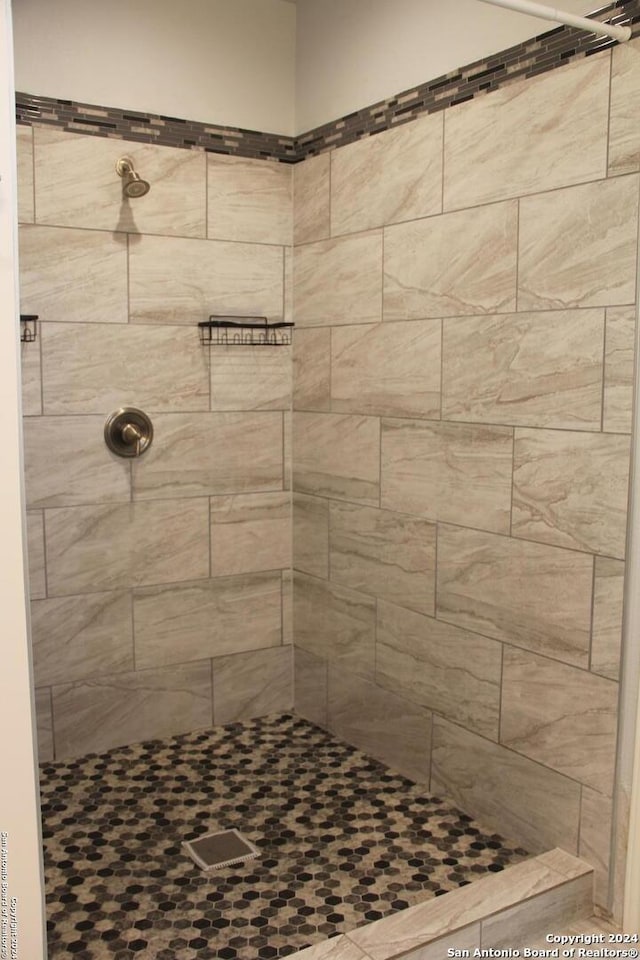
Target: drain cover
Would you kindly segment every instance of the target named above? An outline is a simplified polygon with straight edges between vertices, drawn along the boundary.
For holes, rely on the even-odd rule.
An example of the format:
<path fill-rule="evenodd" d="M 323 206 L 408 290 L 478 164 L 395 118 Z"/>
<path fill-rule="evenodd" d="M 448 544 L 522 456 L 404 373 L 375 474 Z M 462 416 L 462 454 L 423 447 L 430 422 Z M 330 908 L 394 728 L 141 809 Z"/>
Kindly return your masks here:
<path fill-rule="evenodd" d="M 183 842 L 183 846 L 188 854 L 199 867 L 204 870 L 209 870 L 223 867 L 255 858 L 259 855 L 259 850 L 235 829 L 231 829 L 206 835 L 195 840 Z"/>

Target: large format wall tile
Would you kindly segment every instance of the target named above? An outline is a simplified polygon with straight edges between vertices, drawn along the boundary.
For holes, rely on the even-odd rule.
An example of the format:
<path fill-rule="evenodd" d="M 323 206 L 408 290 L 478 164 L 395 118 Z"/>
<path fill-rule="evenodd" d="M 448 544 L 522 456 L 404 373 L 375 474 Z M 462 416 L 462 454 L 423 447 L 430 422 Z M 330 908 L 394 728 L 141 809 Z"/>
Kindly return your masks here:
<path fill-rule="evenodd" d="M 328 686 L 328 726 L 333 733 L 413 780 L 425 784 L 429 783 L 431 731 L 432 721 L 431 713 L 423 707 L 398 696 L 361 677 L 330 667 Z"/>
<path fill-rule="evenodd" d="M 353 415 L 294 413 L 293 442 L 296 453 L 293 470 L 294 488 L 300 492 L 356 500 L 366 504 L 378 505 L 379 495 L 379 445 L 380 427 L 378 419 Z"/>
<path fill-rule="evenodd" d="M 297 248 L 294 254 L 294 291 L 296 323 L 302 326 L 374 322 L 381 320 L 382 280 L 382 231 L 378 230 L 348 237 L 322 241 Z"/>
<path fill-rule="evenodd" d="M 179 327 L 140 327 L 131 325 L 73 324 L 45 324 L 41 325 L 43 377 L 43 405 L 45 414 L 99 414 L 104 416 L 122 406 L 130 405 L 151 411 L 166 410 L 207 410 L 209 405 L 208 358 L 198 342 L 196 330 Z"/>
<path fill-rule="evenodd" d="M 292 684 L 292 648 L 287 646 L 261 650 L 256 650 L 248 653 L 214 659 L 212 664 L 214 717 L 215 724 L 224 724 L 263 716 L 270 713 L 282 713 L 290 711 L 293 697 Z"/>
<path fill-rule="evenodd" d="M 611 97 L 611 108 L 609 139 L 609 175 L 637 172 L 640 168 L 640 131 L 638 127 L 636 107 L 640 93 L 640 74 L 638 70 L 640 51 L 640 39 L 636 39 L 628 43 L 616 45 L 612 52 Z"/>
<path fill-rule="evenodd" d="M 470 525 L 497 532 L 508 532 L 510 520 L 512 457 L 512 428 L 405 420 L 383 420 L 381 446 L 381 505 L 389 509 L 418 514 L 432 519 Z"/>
<path fill-rule="evenodd" d="M 611 308 L 606 311 L 606 338 L 605 361 L 603 429 L 608 432 L 631 433 L 632 423 L 636 306 Z"/>
<path fill-rule="evenodd" d="M 210 350 L 211 388 L 211 410 L 220 411 L 257 410 L 280 410 L 289 409 L 291 404 L 291 353 L 288 347 L 271 348 L 243 346 L 231 347 Z"/>
<path fill-rule="evenodd" d="M 307 243 L 330 237 L 330 153 L 325 153 L 293 165 L 294 216 L 294 224 L 293 239 L 295 244 Z"/>
<path fill-rule="evenodd" d="M 517 202 L 512 201 L 439 216 L 385 228 L 384 261 L 384 320 L 400 320 L 513 311 L 516 303 Z"/>
<path fill-rule="evenodd" d="M 171 323 L 195 325 L 213 315 L 265 316 L 270 320 L 281 319 L 283 314 L 283 252 L 282 247 L 210 240 L 204 241 L 178 238 L 144 236 L 130 243 L 129 270 L 130 321 L 141 323 Z"/>
<path fill-rule="evenodd" d="M 615 760 L 618 687 L 616 683 L 564 664 L 507 646 L 504 654 L 501 719 L 501 742 L 520 753 L 601 792 L 609 794 L 611 790 Z"/>
<path fill-rule="evenodd" d="M 535 651 L 578 666 L 588 667 L 591 608 L 593 559 L 588 556 L 560 549 L 458 528 L 441 526 L 438 537 L 437 617 L 467 629 Z"/>
<path fill-rule="evenodd" d="M 136 664 L 138 668 L 164 665 L 220 656 L 280 645 L 281 641 L 281 579 L 279 573 L 255 574 L 137 590 L 134 595 L 134 627 Z"/>
<path fill-rule="evenodd" d="M 18 219 L 20 223 L 32 223 L 34 219 L 34 180 L 33 157 L 33 128 L 29 126 L 17 125 L 16 130 L 17 162 L 18 190 Z"/>
<path fill-rule="evenodd" d="M 331 333 L 331 407 L 334 412 L 348 412 L 389 416 L 412 416 L 436 419 L 440 416 L 441 340 L 441 323 L 438 319 L 401 323 L 351 326 L 333 329 Z"/>
<path fill-rule="evenodd" d="M 31 612 L 34 683 L 39 686 L 60 684 L 107 673 L 115 673 L 130 670 L 134 668 L 131 605 L 130 593 L 93 593 L 88 595 L 34 601 L 31 606 Z"/>
<path fill-rule="evenodd" d="M 328 578 L 329 572 L 329 501 L 294 492 L 293 499 L 293 564 L 294 568 L 320 578 Z"/>
<path fill-rule="evenodd" d="M 42 412 L 41 358 L 39 343 L 27 342 L 21 342 L 20 346 L 21 350 L 22 404 L 22 416 L 39 416 Z"/>
<path fill-rule="evenodd" d="M 172 736 L 212 726 L 211 665 L 209 659 L 193 663 L 152 670 L 140 670 L 62 685 L 53 689 L 53 711 L 57 759 L 82 755 L 91 752 L 102 752 L 119 745 Z"/>
<path fill-rule="evenodd" d="M 319 657 L 328 659 L 335 666 L 373 679 L 374 660 L 376 600 L 352 590 L 296 572 L 294 579 L 294 617 L 296 645 Z"/>
<path fill-rule="evenodd" d="M 378 608 L 376 655 L 376 682 L 397 694 L 431 709 L 466 727 L 497 741 L 498 737 L 502 648 L 500 643 L 380 600 Z"/>
<path fill-rule="evenodd" d="M 36 511 L 26 513 L 27 533 L 27 543 L 29 578 L 29 596 L 33 600 L 46 596 L 45 557 L 44 536 L 44 517 L 42 511 Z"/>
<path fill-rule="evenodd" d="M 634 303 L 635 284 L 638 207 L 638 176 L 591 183 L 520 200 L 518 302 L 519 310 L 538 310 Z"/>
<path fill-rule="evenodd" d="M 56 417 L 26 418 L 23 426 L 26 500 L 29 507 L 57 507 L 106 502 L 126 502 L 130 500 L 130 466 L 128 461 L 111 453 L 104 442 L 104 417 L 76 417 Z"/>
<path fill-rule="evenodd" d="M 291 496 L 289 492 L 274 492 L 211 498 L 210 506 L 211 526 L 211 576 L 222 576 L 291 567 Z"/>
<path fill-rule="evenodd" d="M 443 376 L 442 415 L 447 419 L 520 425 L 600 430 L 602 399 L 602 359 L 605 313 L 601 310 L 577 310 L 485 317 L 445 319 L 443 330 Z"/>
<path fill-rule="evenodd" d="M 206 155 L 201 152 L 70 133 L 48 127 L 34 127 L 34 142 L 37 222 L 95 229 L 141 233 L 201 237 L 205 236 L 206 201 Z M 145 196 L 131 200 L 123 196 L 123 180 L 115 173 L 116 160 L 123 155 L 130 156 L 139 175 L 151 184 L 151 191 Z"/>
<path fill-rule="evenodd" d="M 293 343 L 293 408 L 297 410 L 307 410 L 324 411 L 330 409 L 331 397 L 331 328 L 310 328 L 296 330 Z"/>
<path fill-rule="evenodd" d="M 440 213 L 442 209 L 442 176 L 443 114 L 435 114 L 422 117 L 412 122 L 354 142 L 331 153 L 331 226 L 333 235 L 349 233 Z"/>
<path fill-rule="evenodd" d="M 570 853 L 577 854 L 580 801 L 580 785 L 517 754 L 436 716 L 434 723 L 431 790 L 452 798 L 465 812 L 482 820 L 488 826 L 519 841 L 531 853 L 542 852 L 559 845 Z"/>
<path fill-rule="evenodd" d="M 329 548 L 331 579 L 342 585 L 401 605 L 426 614 L 434 614 L 435 596 L 436 526 L 426 520 L 375 508 L 332 502 L 330 508 Z"/>
<path fill-rule="evenodd" d="M 327 698 L 328 694 L 327 677 L 327 661 L 299 647 L 295 647 L 294 652 L 294 690 L 295 712 L 301 716 L 320 726 L 327 727 Z"/>
<path fill-rule="evenodd" d="M 47 511 L 46 528 L 47 571 L 50 596 L 60 596 L 207 577 L 209 573 L 209 559 L 208 500 L 203 498 L 145 503 L 137 503 L 52 509 Z"/>
<path fill-rule="evenodd" d="M 293 569 L 281 570 L 282 608 L 282 641 L 283 645 L 292 645 L 294 640 L 293 635 Z"/>
<path fill-rule="evenodd" d="M 625 565 L 623 561 L 596 556 L 595 566 L 593 620 L 591 658 L 591 671 L 614 680 L 619 678 L 622 636 Z"/>
<path fill-rule="evenodd" d="M 41 226 L 25 226 L 20 229 L 20 312 L 39 315 L 48 321 L 124 323 L 128 322 L 127 253 L 127 234 Z"/>
<path fill-rule="evenodd" d="M 535 79 L 523 79 L 446 112 L 444 204 L 447 210 L 460 208 L 596 179 L 606 175 L 609 84 L 609 56 L 605 55 L 577 61 Z"/>
<path fill-rule="evenodd" d="M 283 474 L 282 416 L 277 412 L 185 414 L 162 414 L 153 417 L 154 439 L 152 446 L 133 466 L 132 482 L 134 499 L 204 496 L 237 492 L 281 490 Z"/>
<path fill-rule="evenodd" d="M 54 760 L 53 729 L 51 703 L 51 688 L 47 688 L 36 689 L 34 693 L 37 727 L 38 763 Z"/>
<path fill-rule="evenodd" d="M 625 553 L 626 525 L 630 444 L 628 437 L 622 436 L 576 432 L 517 429 L 515 434 L 513 492 L 513 536 L 623 558 Z"/>
<path fill-rule="evenodd" d="M 290 166 L 282 163 L 232 156 L 207 154 L 207 182 L 208 238 L 284 245 L 292 243 L 292 171 Z"/>

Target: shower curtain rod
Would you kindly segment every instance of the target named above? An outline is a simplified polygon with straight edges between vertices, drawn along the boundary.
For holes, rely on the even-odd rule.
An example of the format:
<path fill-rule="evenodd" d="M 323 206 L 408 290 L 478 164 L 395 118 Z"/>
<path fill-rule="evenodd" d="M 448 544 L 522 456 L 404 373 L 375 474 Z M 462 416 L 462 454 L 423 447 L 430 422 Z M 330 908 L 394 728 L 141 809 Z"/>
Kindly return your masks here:
<path fill-rule="evenodd" d="M 557 22 L 603 36 L 608 36 L 620 42 L 628 41 L 632 34 L 631 28 L 612 25 L 578 16 L 528 0 L 479 0 L 482 2 L 512 10 L 540 18 Z"/>

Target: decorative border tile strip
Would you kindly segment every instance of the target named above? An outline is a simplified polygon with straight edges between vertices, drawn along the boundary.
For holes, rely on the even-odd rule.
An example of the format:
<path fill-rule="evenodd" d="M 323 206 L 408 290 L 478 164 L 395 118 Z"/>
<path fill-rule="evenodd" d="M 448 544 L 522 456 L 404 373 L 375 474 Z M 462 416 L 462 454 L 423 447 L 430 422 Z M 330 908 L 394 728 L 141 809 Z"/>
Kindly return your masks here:
<path fill-rule="evenodd" d="M 292 163 L 378 133 L 426 114 L 437 112 L 472 99 L 519 79 L 532 77 L 617 45 L 616 41 L 592 36 L 574 28 L 560 26 L 505 50 L 314 129 L 297 137 L 291 137 L 170 117 L 20 93 L 16 93 L 16 118 L 18 123 L 52 126 L 66 131 L 222 154 Z M 619 0 L 601 8 L 592 15 L 594 19 L 632 26 L 634 36 L 640 36 L 640 0 Z"/>

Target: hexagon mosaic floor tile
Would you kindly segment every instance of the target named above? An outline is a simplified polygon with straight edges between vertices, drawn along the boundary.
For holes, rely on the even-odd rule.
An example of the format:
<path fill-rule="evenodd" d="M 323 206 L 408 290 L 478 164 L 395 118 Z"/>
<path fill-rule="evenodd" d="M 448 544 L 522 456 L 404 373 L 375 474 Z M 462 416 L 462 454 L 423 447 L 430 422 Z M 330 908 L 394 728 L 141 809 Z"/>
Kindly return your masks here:
<path fill-rule="evenodd" d="M 287 715 L 263 718 L 178 737 L 126 747 L 72 761 L 42 764 L 41 780 L 49 959 L 75 957 L 81 960 L 265 960 L 287 956 L 305 946 L 455 888 L 525 857 L 527 852 L 507 844 L 455 808 L 307 721 Z M 180 844 L 213 831 L 236 828 L 260 849 L 259 859 L 205 873 L 190 860 Z"/>

